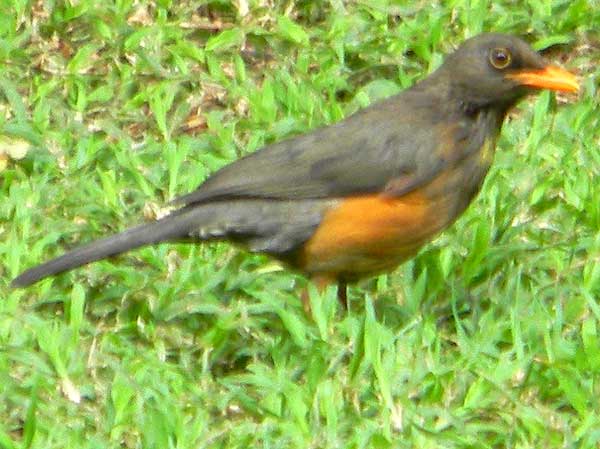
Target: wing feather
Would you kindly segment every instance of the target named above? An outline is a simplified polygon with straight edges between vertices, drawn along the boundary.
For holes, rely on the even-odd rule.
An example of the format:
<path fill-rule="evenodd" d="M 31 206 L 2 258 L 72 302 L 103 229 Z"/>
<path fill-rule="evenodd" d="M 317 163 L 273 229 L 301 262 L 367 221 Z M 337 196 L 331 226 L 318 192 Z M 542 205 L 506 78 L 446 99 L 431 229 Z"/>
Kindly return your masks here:
<path fill-rule="evenodd" d="M 443 169 L 446 163 L 448 123 L 440 122 L 440 109 L 432 106 L 432 96 L 409 90 L 362 110 L 339 123 L 302 135 L 267 146 L 219 170 L 196 190 L 174 201 L 186 205 L 231 199 L 252 198 L 267 198 L 287 200 L 344 197 L 369 193 L 384 192 L 389 185 L 403 186 L 398 192 L 405 194 L 430 181 Z"/>

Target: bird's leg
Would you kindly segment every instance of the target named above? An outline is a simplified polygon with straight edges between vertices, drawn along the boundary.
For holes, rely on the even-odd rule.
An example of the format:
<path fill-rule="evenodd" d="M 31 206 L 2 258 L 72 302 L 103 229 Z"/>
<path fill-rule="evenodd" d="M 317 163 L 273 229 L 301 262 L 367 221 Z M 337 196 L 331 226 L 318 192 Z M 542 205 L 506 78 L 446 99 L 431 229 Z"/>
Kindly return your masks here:
<path fill-rule="evenodd" d="M 347 295 L 347 282 L 343 280 L 338 280 L 337 287 L 337 294 L 338 300 L 344 309 L 347 311 L 349 307 Z"/>

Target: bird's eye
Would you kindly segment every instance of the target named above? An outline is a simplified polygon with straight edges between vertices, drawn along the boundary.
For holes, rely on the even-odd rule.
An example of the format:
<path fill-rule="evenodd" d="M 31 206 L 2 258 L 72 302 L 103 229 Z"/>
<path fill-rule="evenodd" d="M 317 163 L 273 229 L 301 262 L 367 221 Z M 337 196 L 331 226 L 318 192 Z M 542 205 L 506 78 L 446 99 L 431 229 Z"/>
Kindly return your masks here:
<path fill-rule="evenodd" d="M 510 52 L 507 48 L 495 48 L 490 51 L 489 59 L 492 66 L 497 69 L 505 69 L 511 64 L 512 60 L 512 56 Z"/>

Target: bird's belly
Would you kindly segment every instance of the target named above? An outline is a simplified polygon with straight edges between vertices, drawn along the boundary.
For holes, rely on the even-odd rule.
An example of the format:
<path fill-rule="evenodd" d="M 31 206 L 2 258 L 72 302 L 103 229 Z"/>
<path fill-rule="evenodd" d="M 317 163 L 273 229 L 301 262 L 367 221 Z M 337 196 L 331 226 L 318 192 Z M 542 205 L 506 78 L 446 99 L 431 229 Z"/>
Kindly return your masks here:
<path fill-rule="evenodd" d="M 343 200 L 338 206 L 327 212 L 317 230 L 304 246 L 301 256 L 301 268 L 311 274 L 326 274 L 336 277 L 355 278 L 391 269 L 412 256 L 429 240 L 454 220 L 450 205 L 443 201 L 432 202 L 423 192 L 417 191 L 398 198 L 389 198 L 379 195 L 359 197 Z"/>

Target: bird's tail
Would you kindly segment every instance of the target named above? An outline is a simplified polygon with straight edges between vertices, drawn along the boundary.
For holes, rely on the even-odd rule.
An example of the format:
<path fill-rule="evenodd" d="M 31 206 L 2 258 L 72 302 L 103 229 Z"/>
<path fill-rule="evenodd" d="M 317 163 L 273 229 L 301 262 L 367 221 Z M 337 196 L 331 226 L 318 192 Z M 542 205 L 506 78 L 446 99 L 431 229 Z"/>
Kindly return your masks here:
<path fill-rule="evenodd" d="M 11 287 L 26 287 L 40 280 L 104 258 L 120 254 L 129 250 L 156 243 L 181 239 L 187 236 L 206 219 L 206 211 L 200 208 L 178 211 L 154 222 L 140 225 L 111 236 L 94 241 L 56 258 L 27 270 L 15 278 L 11 283 Z"/>

